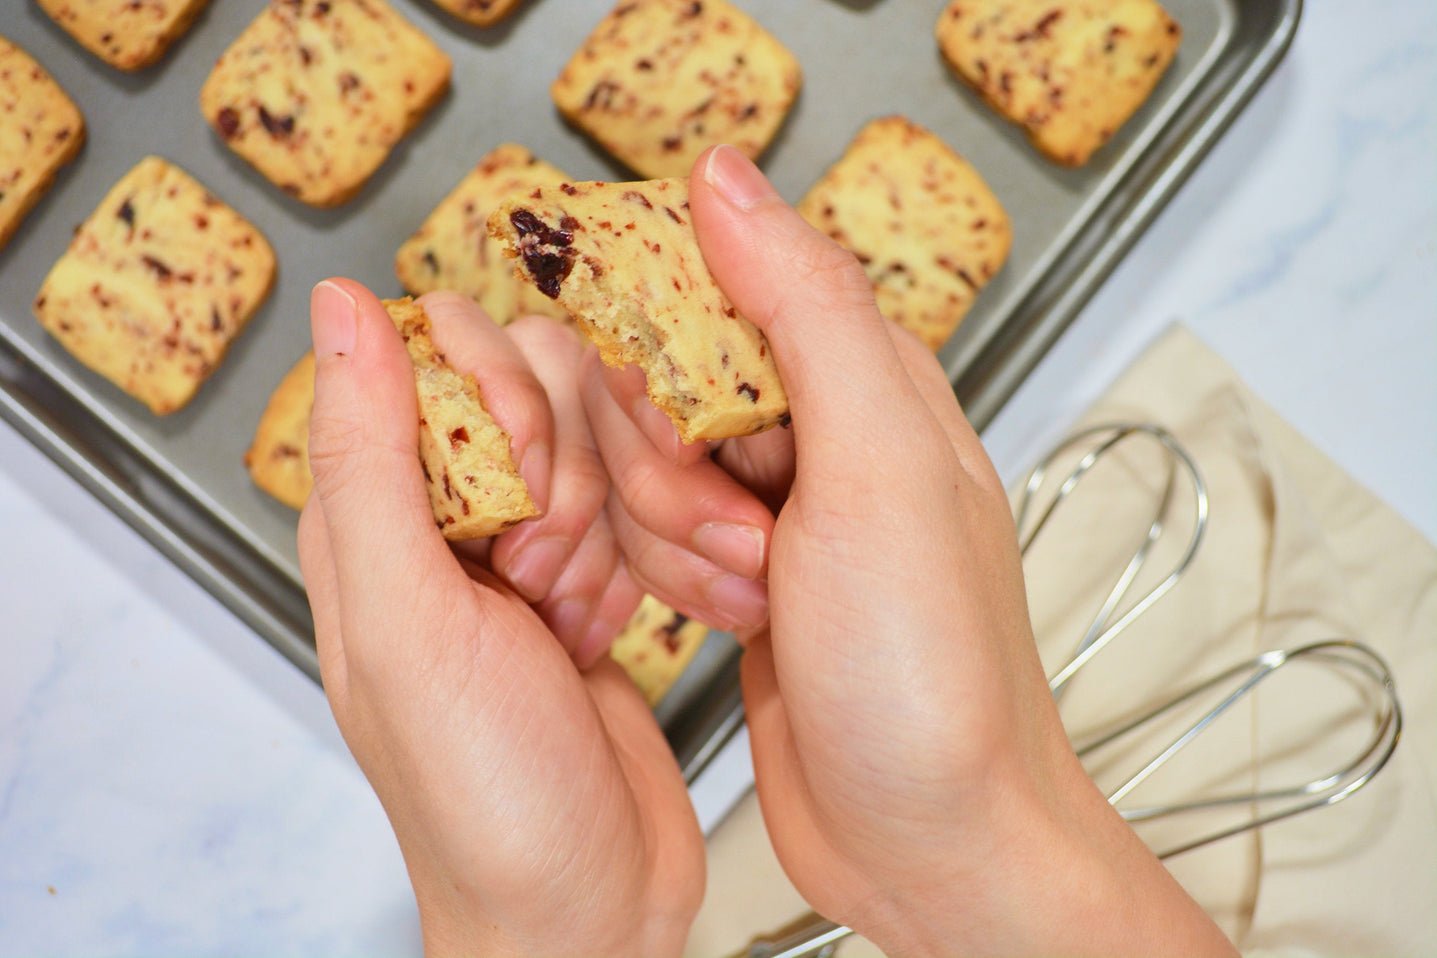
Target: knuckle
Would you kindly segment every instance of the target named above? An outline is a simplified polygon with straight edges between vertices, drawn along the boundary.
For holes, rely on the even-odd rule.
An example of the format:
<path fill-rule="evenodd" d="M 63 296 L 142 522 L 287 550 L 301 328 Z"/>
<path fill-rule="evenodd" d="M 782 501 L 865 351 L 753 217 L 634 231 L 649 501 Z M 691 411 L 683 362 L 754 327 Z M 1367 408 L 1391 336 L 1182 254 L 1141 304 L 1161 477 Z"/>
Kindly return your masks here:
<path fill-rule="evenodd" d="M 346 485 L 358 472 L 362 458 L 360 452 L 364 445 L 363 425 L 351 419 L 324 415 L 317 410 L 311 421 L 309 448 L 310 469 L 318 488 L 326 492 Z"/>
<path fill-rule="evenodd" d="M 637 462 L 630 465 L 622 478 L 616 477 L 616 486 L 625 507 L 634 518 L 641 523 L 654 512 L 657 507 L 670 500 L 670 493 L 673 487 L 665 470 L 647 462 Z"/>
<path fill-rule="evenodd" d="M 790 246 L 783 260 L 782 273 L 787 280 L 776 288 L 780 291 L 770 303 L 765 326 L 800 320 L 818 313 L 871 315 L 876 321 L 881 318 L 876 305 L 872 285 L 863 267 L 854 255 L 828 237 L 818 233 L 811 233 L 805 239 Z"/>
<path fill-rule="evenodd" d="M 566 534 L 580 533 L 588 528 L 602 510 L 609 491 L 608 475 L 596 456 L 585 455 L 566 465 L 561 485 L 556 486 L 557 494 L 545 522 L 553 522 L 553 527 Z"/>
<path fill-rule="evenodd" d="M 816 293 L 844 301 L 871 304 L 873 300 L 871 284 L 861 264 L 853 254 L 826 236 L 815 234 L 806 242 L 796 244 L 791 248 L 789 264 L 794 280 L 790 287 L 808 297 Z"/>

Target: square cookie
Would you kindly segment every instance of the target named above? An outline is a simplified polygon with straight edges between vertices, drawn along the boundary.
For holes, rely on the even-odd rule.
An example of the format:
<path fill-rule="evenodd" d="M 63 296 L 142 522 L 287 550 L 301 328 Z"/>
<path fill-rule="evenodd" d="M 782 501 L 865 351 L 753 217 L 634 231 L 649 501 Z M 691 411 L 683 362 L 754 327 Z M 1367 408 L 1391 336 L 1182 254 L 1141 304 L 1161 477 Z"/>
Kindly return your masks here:
<path fill-rule="evenodd" d="M 28 212 L 50 188 L 58 170 L 77 155 L 85 140 L 86 128 L 81 112 L 54 79 L 22 49 L 0 36 L 0 249 L 4 248 Z"/>
<path fill-rule="evenodd" d="M 273 392 L 257 426 L 253 440 L 244 457 L 244 462 L 254 484 L 279 501 L 297 510 L 302 509 L 313 485 L 308 456 L 310 422 L 314 401 L 315 357 L 310 350 L 293 366 Z"/>
<path fill-rule="evenodd" d="M 124 176 L 77 231 L 67 251 L 51 269 L 33 304 L 39 322 L 79 360 L 163 416 L 184 406 L 224 357 L 230 345 L 268 294 L 275 271 L 275 254 L 262 233 L 178 167 L 157 157 L 147 157 Z"/>
<path fill-rule="evenodd" d="M 518 7 L 522 0 L 432 0 L 435 4 L 454 16 L 474 25 L 482 27 L 493 25 L 504 19 Z"/>
<path fill-rule="evenodd" d="M 685 443 L 753 434 L 788 420 L 788 401 L 765 338 L 725 297 L 704 262 L 690 219 L 687 179 L 675 178 L 631 183 L 565 183 L 504 202 L 490 217 L 490 229 L 517 261 L 521 275 L 565 308 L 611 366 L 636 363 L 645 371 L 649 399 L 668 415 Z"/>
<path fill-rule="evenodd" d="M 1003 116 L 1022 127 L 1033 144 L 1050 159 L 1067 166 L 1082 166 L 1144 102 L 1175 55 L 1181 39 L 1181 26 L 1154 0 L 953 0 L 944 10 L 935 28 L 939 46 L 949 66 Z"/>
<path fill-rule="evenodd" d="M 222 140 L 285 192 L 315 207 L 335 206 L 353 197 L 398 143 L 447 91 L 452 63 L 442 50 L 381 0 L 273 0 L 220 57 L 199 93 L 201 112 Z"/>
<path fill-rule="evenodd" d="M 644 695 L 651 708 L 658 704 L 702 646 L 709 633 L 709 627 L 684 616 L 651 595 L 646 595 L 634 615 L 611 645 L 610 656 L 622 667 Z"/>
<path fill-rule="evenodd" d="M 536 313 L 567 321 L 568 316 L 560 305 L 514 275 L 513 262 L 488 234 L 487 221 L 491 212 L 506 198 L 543 186 L 554 186 L 568 179 L 563 172 L 534 156 L 522 146 L 505 143 L 488 153 L 432 211 L 418 230 L 399 248 L 394 269 L 403 287 L 414 296 L 442 288 L 461 292 L 477 300 L 495 322 L 504 325 L 521 315 Z"/>
<path fill-rule="evenodd" d="M 802 84 L 799 62 L 777 39 L 726 0 L 622 0 L 597 26 L 551 86 L 552 98 L 565 117 L 644 178 L 687 176 L 694 159 L 707 147 L 722 142 L 733 144 L 756 160 L 779 130 Z"/>
<path fill-rule="evenodd" d="M 855 254 L 870 278 L 880 310 L 891 320 L 913 331 L 935 352 L 943 346 L 969 310 L 979 290 L 1001 269 L 1011 246 L 1011 226 L 1006 212 L 976 170 L 933 133 L 899 115 L 874 120 L 861 130 L 843 155 L 809 191 L 796 208 L 809 222 Z"/>
<path fill-rule="evenodd" d="M 157 61 L 175 40 L 185 32 L 209 0 L 37 0 L 38 5 L 85 48 L 112 66 L 125 71 L 137 71 Z"/>
<path fill-rule="evenodd" d="M 474 376 L 455 371 L 434 348 L 429 320 L 419 302 L 407 298 L 382 301 L 404 340 L 414 366 L 419 415 L 419 454 L 436 523 L 447 540 L 456 541 L 496 535 L 539 512 L 512 458 L 511 438 L 487 411 Z"/>

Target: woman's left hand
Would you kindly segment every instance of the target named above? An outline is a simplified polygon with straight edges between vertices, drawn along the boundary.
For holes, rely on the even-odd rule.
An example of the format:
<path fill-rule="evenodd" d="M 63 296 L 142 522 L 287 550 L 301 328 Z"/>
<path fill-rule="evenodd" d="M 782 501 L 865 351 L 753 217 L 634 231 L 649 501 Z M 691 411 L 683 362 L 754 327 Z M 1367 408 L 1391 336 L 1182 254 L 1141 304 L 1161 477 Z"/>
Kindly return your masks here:
<path fill-rule="evenodd" d="M 606 659 L 581 672 L 570 653 L 596 658 L 606 601 L 626 589 L 622 564 L 609 563 L 610 583 L 601 582 L 611 543 L 589 541 L 595 524 L 574 520 L 569 534 L 562 531 L 560 500 L 593 484 L 563 431 L 578 403 L 541 359 L 531 365 L 480 312 L 474 326 L 446 321 L 450 364 L 476 375 L 494 416 L 514 437 L 515 458 L 547 512 L 548 529 L 489 547 L 450 548 L 433 522 L 417 454 L 417 415 L 411 362 L 381 303 L 359 284 L 339 279 L 319 284 L 311 301 L 317 368 L 310 451 L 316 486 L 300 522 L 301 564 L 312 607 L 325 689 L 341 731 L 393 823 L 418 900 L 427 953 L 629 955 L 679 953 L 701 899 L 704 882 L 703 842 L 680 772 L 644 700 L 617 666 Z M 574 595 L 588 596 L 584 620 L 562 642 L 528 602 L 494 572 L 505 567 L 523 583 L 540 609 Z M 517 560 L 535 540 L 570 534 L 537 573 L 514 572 Z M 441 297 L 432 313 L 468 309 Z"/>

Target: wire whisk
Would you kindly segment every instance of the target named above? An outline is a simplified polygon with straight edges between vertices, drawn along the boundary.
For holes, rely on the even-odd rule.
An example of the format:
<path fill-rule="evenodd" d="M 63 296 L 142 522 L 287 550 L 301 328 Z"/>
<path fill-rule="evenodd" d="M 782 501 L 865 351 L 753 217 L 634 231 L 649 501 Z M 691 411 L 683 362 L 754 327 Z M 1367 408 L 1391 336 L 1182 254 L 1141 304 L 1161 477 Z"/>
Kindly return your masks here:
<path fill-rule="evenodd" d="M 1326 639 L 1290 649 L 1275 649 L 1228 666 L 1154 704 L 1149 702 L 1137 716 L 1074 747 L 1079 757 L 1089 763 L 1143 731 L 1199 709 L 1203 702 L 1217 699 L 1123 781 L 1105 791 L 1110 803 L 1131 824 L 1228 810 L 1248 810 L 1233 824 L 1222 824 L 1205 833 L 1192 835 L 1156 853 L 1166 859 L 1293 816 L 1343 802 L 1371 782 L 1391 758 L 1402 735 L 1402 713 L 1392 673 L 1379 654 L 1364 644 L 1346 639 Z M 1092 426 L 1063 440 L 1033 468 L 1022 485 L 1013 510 L 1024 557 L 1053 517 L 1100 461 L 1124 445 L 1146 440 L 1161 453 L 1161 490 L 1144 533 L 1066 661 L 1050 676 L 1049 687 L 1059 698 L 1082 668 L 1169 593 L 1191 569 L 1211 520 L 1208 488 L 1194 458 L 1168 430 L 1152 423 L 1130 422 Z M 1259 687 L 1298 662 L 1317 665 L 1359 687 L 1370 706 L 1371 731 L 1352 754 L 1309 779 L 1279 786 L 1230 791 L 1160 804 L 1133 805 L 1134 792 Z M 743 954 L 747 958 L 827 958 L 852 930 L 811 913 L 771 935 L 755 940 Z M 1172 567 L 1145 594 L 1129 596 L 1160 541 L 1177 526 L 1185 513 L 1191 527 Z M 1076 460 L 1057 480 L 1058 464 L 1076 456 Z"/>

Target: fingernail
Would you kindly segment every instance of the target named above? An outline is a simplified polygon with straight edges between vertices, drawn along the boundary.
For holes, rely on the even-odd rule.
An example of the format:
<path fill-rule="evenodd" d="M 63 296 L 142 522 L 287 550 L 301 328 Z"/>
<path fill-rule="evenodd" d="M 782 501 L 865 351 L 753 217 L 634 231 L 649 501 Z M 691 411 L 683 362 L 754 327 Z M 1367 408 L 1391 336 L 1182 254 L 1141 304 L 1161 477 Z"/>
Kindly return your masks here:
<path fill-rule="evenodd" d="M 703 173 L 704 180 L 729 202 L 744 211 L 750 210 L 764 200 L 777 197 L 777 193 L 758 168 L 738 148 L 725 144 L 714 148 L 709 155 Z"/>
<path fill-rule="evenodd" d="M 709 602 L 730 627 L 760 625 L 768 615 L 767 584 L 761 581 L 735 576 L 724 576 L 712 581 L 705 591 Z"/>
<path fill-rule="evenodd" d="M 589 617 L 591 605 L 587 600 L 571 598 L 562 601 L 557 605 L 551 615 L 550 627 L 555 634 L 568 648 L 574 648 L 577 641 L 575 637 L 581 635 Z"/>
<path fill-rule="evenodd" d="M 552 453 L 547 443 L 532 440 L 525 450 L 517 467 L 541 515 L 547 513 L 552 480 Z"/>
<path fill-rule="evenodd" d="M 694 546 L 708 559 L 726 570 L 748 579 L 756 578 L 762 570 L 764 555 L 764 532 L 756 527 L 716 522 L 702 525 L 693 533 Z"/>
<path fill-rule="evenodd" d="M 344 289 L 326 279 L 313 289 L 311 297 L 311 323 L 314 348 L 317 357 L 351 354 L 354 350 L 357 336 L 357 303 Z"/>
<path fill-rule="evenodd" d="M 536 602 L 546 596 L 558 578 L 569 553 L 567 542 L 550 536 L 527 543 L 510 561 L 504 571 L 513 588 L 529 602 Z"/>

